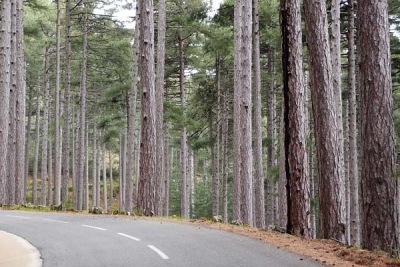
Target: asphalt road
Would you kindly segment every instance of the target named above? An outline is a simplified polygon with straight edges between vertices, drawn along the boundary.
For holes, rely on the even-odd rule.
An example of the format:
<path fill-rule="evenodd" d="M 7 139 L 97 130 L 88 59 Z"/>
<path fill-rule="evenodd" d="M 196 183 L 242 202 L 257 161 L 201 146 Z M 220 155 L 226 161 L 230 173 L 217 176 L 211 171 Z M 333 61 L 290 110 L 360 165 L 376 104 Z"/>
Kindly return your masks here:
<path fill-rule="evenodd" d="M 7 232 L 23 237 L 40 250 L 44 267 L 122 267 L 126 266 L 155 267 L 159 266 L 190 267 L 218 266 L 243 267 L 269 266 L 273 267 L 288 266 L 323 266 L 311 259 L 285 251 L 251 238 L 218 230 L 196 225 L 189 225 L 163 221 L 136 219 L 131 217 L 102 216 L 73 214 L 0 211 L 0 229 Z"/>

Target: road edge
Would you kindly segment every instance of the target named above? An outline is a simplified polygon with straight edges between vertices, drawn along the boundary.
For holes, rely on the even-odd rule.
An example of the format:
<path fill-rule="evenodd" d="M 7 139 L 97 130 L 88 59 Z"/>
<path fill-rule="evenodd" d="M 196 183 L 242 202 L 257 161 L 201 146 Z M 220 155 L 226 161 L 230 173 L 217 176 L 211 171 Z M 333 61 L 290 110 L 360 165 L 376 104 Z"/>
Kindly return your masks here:
<path fill-rule="evenodd" d="M 42 262 L 41 255 L 38 249 L 22 237 L 0 230 L 0 267 L 6 266 L 9 267 L 42 267 Z"/>

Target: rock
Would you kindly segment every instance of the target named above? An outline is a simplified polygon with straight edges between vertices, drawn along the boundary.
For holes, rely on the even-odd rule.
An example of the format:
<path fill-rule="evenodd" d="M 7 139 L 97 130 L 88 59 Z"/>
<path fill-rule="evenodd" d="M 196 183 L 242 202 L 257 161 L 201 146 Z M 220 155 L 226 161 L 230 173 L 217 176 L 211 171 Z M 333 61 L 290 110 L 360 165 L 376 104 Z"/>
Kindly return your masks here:
<path fill-rule="evenodd" d="M 92 207 L 89 211 L 89 213 L 96 214 L 101 214 L 103 213 L 103 209 L 100 207 Z"/>

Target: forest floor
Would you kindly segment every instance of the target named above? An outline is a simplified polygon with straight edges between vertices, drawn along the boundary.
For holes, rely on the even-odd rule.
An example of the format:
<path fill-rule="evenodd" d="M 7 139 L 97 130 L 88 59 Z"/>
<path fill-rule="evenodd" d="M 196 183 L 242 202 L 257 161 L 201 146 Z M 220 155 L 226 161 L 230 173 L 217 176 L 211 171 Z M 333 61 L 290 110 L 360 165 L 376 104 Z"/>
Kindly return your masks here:
<path fill-rule="evenodd" d="M 184 220 L 170 219 L 173 221 L 177 221 L 190 224 L 194 224 L 221 230 L 240 234 L 257 239 L 277 247 L 277 248 L 296 253 L 313 259 L 325 265 L 331 266 L 348 267 L 352 266 L 356 267 L 365 266 L 381 267 L 382 266 L 400 266 L 400 260 L 391 258 L 385 253 L 381 251 L 370 251 L 344 245 L 333 240 L 313 239 L 305 239 L 287 234 L 271 230 L 265 230 L 243 226 L 239 226 L 214 222 L 205 219 L 195 220 Z M 166 220 L 165 218 L 155 218 L 157 219 Z"/>

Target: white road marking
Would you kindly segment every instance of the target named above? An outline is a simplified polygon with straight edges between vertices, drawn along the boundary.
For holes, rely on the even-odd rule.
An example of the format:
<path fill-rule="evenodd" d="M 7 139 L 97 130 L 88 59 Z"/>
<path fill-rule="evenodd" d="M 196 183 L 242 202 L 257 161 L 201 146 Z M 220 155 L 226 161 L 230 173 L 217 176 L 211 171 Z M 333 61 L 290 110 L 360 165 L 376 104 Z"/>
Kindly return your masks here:
<path fill-rule="evenodd" d="M 64 221 L 55 220 L 49 219 L 44 219 L 42 220 L 52 222 L 61 223 L 68 224 L 68 222 Z"/>
<path fill-rule="evenodd" d="M 154 246 L 152 245 L 148 245 L 148 247 L 157 253 L 160 257 L 164 259 L 165 260 L 170 258 L 160 250 Z"/>
<path fill-rule="evenodd" d="M 119 233 L 117 234 L 128 238 L 136 241 L 141 241 L 141 239 L 128 235 L 121 233 Z"/>
<path fill-rule="evenodd" d="M 86 227 L 98 230 L 106 231 L 106 229 L 98 227 L 87 225 L 83 225 L 81 226 Z"/>
<path fill-rule="evenodd" d="M 5 216 L 7 217 L 18 218 L 27 219 L 31 219 L 31 217 L 21 216 L 7 215 Z"/>

